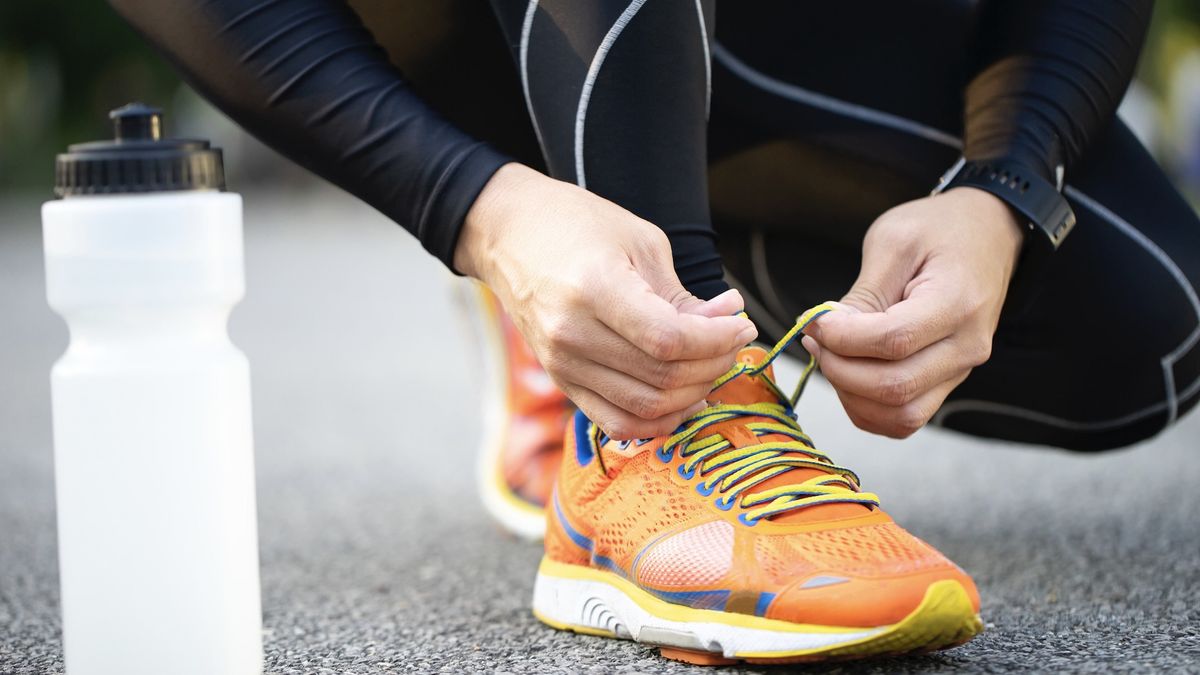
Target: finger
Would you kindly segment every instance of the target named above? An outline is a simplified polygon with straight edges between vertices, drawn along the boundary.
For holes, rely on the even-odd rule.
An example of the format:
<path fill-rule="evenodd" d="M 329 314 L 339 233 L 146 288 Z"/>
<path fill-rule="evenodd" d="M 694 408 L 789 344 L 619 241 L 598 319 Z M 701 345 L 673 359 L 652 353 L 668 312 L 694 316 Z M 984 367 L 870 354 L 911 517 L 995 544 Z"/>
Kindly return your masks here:
<path fill-rule="evenodd" d="M 959 376 L 938 385 L 912 401 L 899 406 L 889 406 L 847 391 L 837 390 L 839 398 L 851 421 L 859 428 L 869 432 L 900 439 L 909 437 L 925 425 L 934 415 L 951 392 L 966 378 L 969 373 L 964 373 Z"/>
<path fill-rule="evenodd" d="M 610 438 L 618 440 L 628 440 L 640 438 L 653 438 L 667 435 L 675 431 L 683 421 L 705 408 L 704 403 L 698 403 L 683 411 L 669 414 L 654 420 L 641 419 L 614 405 L 598 394 L 578 385 L 566 384 L 561 387 L 571 400 Z"/>
<path fill-rule="evenodd" d="M 884 312 L 829 312 L 814 322 L 806 332 L 820 343 L 823 350 L 849 357 L 868 357 L 891 360 L 901 360 L 954 333 L 961 319 L 954 306 L 941 292 L 915 292 L 908 298 L 889 307 Z"/>
<path fill-rule="evenodd" d="M 653 387 L 668 389 L 711 383 L 726 372 L 735 363 L 738 348 L 713 358 L 669 361 L 657 360 L 634 346 L 606 326 L 596 323 L 592 329 L 574 334 L 558 344 L 554 353 L 548 355 L 547 368 L 562 372 L 565 379 L 576 381 L 571 367 L 579 360 L 593 362 L 624 373 Z"/>
<path fill-rule="evenodd" d="M 951 338 L 933 344 L 906 359 L 898 361 L 857 357 L 845 357 L 828 350 L 822 353 L 820 360 L 821 371 L 829 382 L 838 389 L 890 406 L 899 406 L 911 402 L 942 383 L 955 378 L 968 371 L 974 365 Z"/>
<path fill-rule="evenodd" d="M 593 391 L 620 408 L 642 419 L 651 420 L 683 410 L 703 400 L 711 390 L 712 381 L 673 389 L 656 388 L 626 374 L 592 362 L 581 362 L 572 375 L 572 382 Z"/>
<path fill-rule="evenodd" d="M 738 314 L 744 310 L 744 301 L 738 289 L 730 289 L 706 301 L 702 301 L 695 297 L 696 302 L 677 305 L 678 311 L 709 317 L 728 316 Z"/>
<path fill-rule="evenodd" d="M 635 271 L 630 270 L 627 275 L 615 275 L 599 291 L 595 300 L 597 318 L 642 351 L 661 361 L 710 358 L 722 355 L 737 347 L 744 345 L 757 336 L 757 330 L 748 319 L 736 316 L 705 317 L 680 312 L 666 300 L 654 293 Z"/>

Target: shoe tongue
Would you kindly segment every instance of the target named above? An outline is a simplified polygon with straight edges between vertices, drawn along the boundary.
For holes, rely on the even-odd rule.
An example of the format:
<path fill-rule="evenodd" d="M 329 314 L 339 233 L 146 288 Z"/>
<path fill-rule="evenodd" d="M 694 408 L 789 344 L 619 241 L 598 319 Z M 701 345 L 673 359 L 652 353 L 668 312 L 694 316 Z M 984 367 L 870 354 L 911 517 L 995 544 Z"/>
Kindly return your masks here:
<path fill-rule="evenodd" d="M 734 378 L 711 393 L 708 398 L 711 404 L 723 403 L 728 404 L 775 403 L 780 401 L 767 382 L 774 383 L 773 366 L 769 366 L 756 376 L 743 375 Z M 799 523 L 821 521 L 859 516 L 870 509 L 866 506 L 850 503 L 832 503 L 812 506 L 787 512 L 774 516 L 770 520 L 777 523 Z M 751 488 L 750 493 L 767 490 L 771 488 L 797 484 L 815 476 L 829 474 L 816 469 L 797 468 L 774 477 Z M 752 346 L 741 349 L 737 358 L 740 363 L 755 365 L 763 362 L 768 356 L 767 351 L 759 347 Z M 792 439 L 778 435 L 758 436 L 758 442 L 777 441 L 787 441 Z M 743 427 L 747 419 L 737 425 Z"/>
<path fill-rule="evenodd" d="M 711 393 L 707 398 L 712 403 L 747 404 L 765 402 L 773 403 L 778 401 L 778 397 L 771 389 L 766 381 L 774 382 L 773 366 L 768 365 L 763 372 L 755 376 L 743 375 L 734 378 Z M 737 362 L 752 366 L 763 362 L 769 354 L 762 348 L 751 346 L 742 349 L 737 356 Z"/>

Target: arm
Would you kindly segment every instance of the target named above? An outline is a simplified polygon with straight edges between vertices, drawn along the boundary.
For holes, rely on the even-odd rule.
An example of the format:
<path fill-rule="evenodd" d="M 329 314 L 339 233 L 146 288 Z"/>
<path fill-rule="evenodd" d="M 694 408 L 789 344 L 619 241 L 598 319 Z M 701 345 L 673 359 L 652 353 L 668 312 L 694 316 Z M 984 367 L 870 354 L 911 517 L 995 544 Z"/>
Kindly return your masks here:
<path fill-rule="evenodd" d="M 428 251 L 450 266 L 459 233 L 470 206 L 495 171 L 508 160 L 503 155 L 451 126 L 417 97 L 352 10 L 339 0 L 173 0 L 111 0 L 111 4 L 181 71 L 190 84 L 242 126 L 287 157 L 367 202 L 414 234 Z"/>
<path fill-rule="evenodd" d="M 1023 227 L 1005 201 L 979 188 L 961 187 L 897 206 L 881 216 L 866 233 L 861 274 L 843 301 L 846 311 L 828 314 L 810 327 L 803 344 L 820 358 L 821 366 L 854 423 L 866 430 L 896 437 L 907 437 L 925 424 L 973 368 L 987 361 L 1021 245 Z M 1110 121 L 1131 78 L 1150 15 L 1151 0 L 1002 0 L 989 3 L 980 20 L 980 69 L 966 90 L 964 156 L 969 160 L 1005 160 L 1028 168 L 1054 186 L 1084 153 L 1091 138 Z"/>
<path fill-rule="evenodd" d="M 454 128 L 419 100 L 354 13 L 339 0 L 109 0 L 131 23 L 148 37 L 202 94 L 252 133 L 307 168 L 356 195 L 408 229 L 443 263 L 486 282 L 498 295 L 552 377 L 590 417 L 618 439 L 666 434 L 699 408 L 712 382 L 732 364 L 738 347 L 756 334 L 750 321 L 736 316 L 743 304 L 734 291 L 704 303 L 684 291 L 673 271 L 670 246 L 659 229 L 607 200 L 513 162 Z"/>
<path fill-rule="evenodd" d="M 977 72 L 966 91 L 964 156 L 969 160 L 1008 159 L 1030 167 L 1045 179 L 1056 183 L 1058 166 L 1069 168 L 1082 156 L 1094 135 L 1112 118 L 1132 78 L 1152 12 L 1152 0 L 1009 0 L 988 3 L 982 14 L 979 35 L 981 42 Z"/>

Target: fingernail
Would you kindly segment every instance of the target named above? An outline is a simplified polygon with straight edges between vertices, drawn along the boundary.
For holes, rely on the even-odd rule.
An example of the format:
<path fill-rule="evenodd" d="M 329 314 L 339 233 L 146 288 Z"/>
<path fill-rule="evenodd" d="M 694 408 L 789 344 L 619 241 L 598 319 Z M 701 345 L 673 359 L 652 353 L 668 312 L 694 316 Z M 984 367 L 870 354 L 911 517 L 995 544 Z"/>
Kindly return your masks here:
<path fill-rule="evenodd" d="M 812 337 L 806 335 L 801 340 L 802 345 L 808 353 L 812 355 L 814 358 L 819 360 L 821 351 L 819 343 Z"/>
<path fill-rule="evenodd" d="M 707 408 L 709 404 L 706 400 L 702 400 L 687 409 L 684 414 L 684 418 L 685 420 L 691 417 Z"/>
<path fill-rule="evenodd" d="M 737 291 L 734 289 L 730 289 L 717 295 L 710 299 L 705 301 L 707 303 L 715 303 L 719 301 L 729 295 Z"/>

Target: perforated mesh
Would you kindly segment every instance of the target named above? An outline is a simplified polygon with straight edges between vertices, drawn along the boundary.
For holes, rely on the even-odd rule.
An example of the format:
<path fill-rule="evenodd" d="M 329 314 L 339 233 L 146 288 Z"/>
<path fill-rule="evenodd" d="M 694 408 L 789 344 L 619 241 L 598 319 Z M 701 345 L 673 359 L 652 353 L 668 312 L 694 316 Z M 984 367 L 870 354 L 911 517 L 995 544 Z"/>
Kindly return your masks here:
<path fill-rule="evenodd" d="M 650 550 L 643 554 L 638 564 L 637 575 L 641 583 L 661 588 L 704 586 L 714 584 L 727 575 L 731 567 L 734 537 L 733 526 L 726 522 L 719 521 L 703 524 L 670 536 L 655 544 Z"/>
<path fill-rule="evenodd" d="M 587 512 L 595 527 L 597 553 L 616 560 L 628 569 L 633 557 L 650 539 L 663 531 L 709 517 L 703 504 L 696 500 L 686 499 L 681 490 L 664 475 L 648 465 L 648 461 L 654 461 L 652 453 L 643 453 L 629 460 L 609 489 L 596 499 Z"/>
<path fill-rule="evenodd" d="M 778 583 L 787 583 L 818 569 L 845 573 L 857 576 L 880 576 L 909 573 L 950 565 L 949 561 L 930 546 L 893 523 L 794 534 L 757 537 L 755 543 L 755 553 L 760 565 Z"/>

